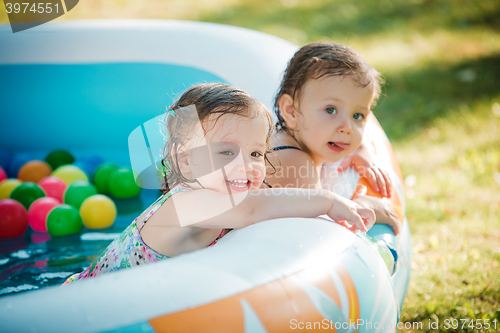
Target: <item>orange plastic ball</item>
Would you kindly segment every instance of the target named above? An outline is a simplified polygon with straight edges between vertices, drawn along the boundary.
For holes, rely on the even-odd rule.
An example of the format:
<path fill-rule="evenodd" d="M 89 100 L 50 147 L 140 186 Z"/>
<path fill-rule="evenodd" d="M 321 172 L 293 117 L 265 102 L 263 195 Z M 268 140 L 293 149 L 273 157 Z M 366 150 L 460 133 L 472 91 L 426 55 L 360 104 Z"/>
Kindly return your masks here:
<path fill-rule="evenodd" d="M 36 160 L 25 163 L 18 172 L 18 179 L 24 182 L 30 182 L 37 183 L 43 178 L 51 175 L 52 171 L 51 167 L 45 162 Z"/>

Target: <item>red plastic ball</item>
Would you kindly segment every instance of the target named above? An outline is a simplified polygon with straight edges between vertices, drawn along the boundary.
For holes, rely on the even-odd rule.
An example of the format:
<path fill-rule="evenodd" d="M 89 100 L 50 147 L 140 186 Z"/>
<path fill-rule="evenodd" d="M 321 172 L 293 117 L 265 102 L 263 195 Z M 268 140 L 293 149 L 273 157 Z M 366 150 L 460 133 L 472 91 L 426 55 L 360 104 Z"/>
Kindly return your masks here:
<path fill-rule="evenodd" d="M 28 226 L 28 221 L 27 212 L 23 205 L 17 201 L 12 199 L 4 199 L 0 201 L 0 238 L 11 238 L 23 236 Z"/>
<path fill-rule="evenodd" d="M 64 193 L 67 187 L 66 183 L 60 179 L 54 176 L 49 176 L 39 180 L 38 184 L 42 189 L 45 193 L 47 197 L 51 197 L 63 202 Z"/>
<path fill-rule="evenodd" d="M 0 183 L 4 180 L 6 180 L 8 178 L 6 174 L 6 173 L 2 167 L 0 167 Z"/>
<path fill-rule="evenodd" d="M 54 198 L 50 197 L 45 197 L 37 199 L 33 202 L 28 211 L 28 222 L 32 229 L 37 232 L 47 232 L 46 220 L 48 215 L 53 208 L 61 204 L 61 202 Z"/>

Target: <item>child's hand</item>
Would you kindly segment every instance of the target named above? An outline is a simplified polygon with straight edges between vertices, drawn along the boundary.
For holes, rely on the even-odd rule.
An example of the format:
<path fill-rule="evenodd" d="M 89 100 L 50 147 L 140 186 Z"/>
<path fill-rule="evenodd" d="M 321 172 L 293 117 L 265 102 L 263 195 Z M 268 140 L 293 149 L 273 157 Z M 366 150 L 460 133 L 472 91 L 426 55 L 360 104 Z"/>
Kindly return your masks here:
<path fill-rule="evenodd" d="M 363 186 L 361 190 L 357 192 L 353 200 L 355 202 L 364 207 L 374 209 L 376 216 L 376 222 L 379 223 L 386 224 L 392 227 L 395 235 L 399 234 L 401 223 L 396 212 L 390 203 L 389 199 L 375 197 L 366 195 L 366 187 Z"/>
<path fill-rule="evenodd" d="M 351 166 L 363 177 L 365 178 L 373 189 L 378 192 L 384 197 L 391 197 L 391 188 L 392 182 L 387 172 L 377 164 L 378 159 L 373 150 L 363 142 L 354 155 L 345 157 L 338 170 L 339 172 L 344 170 Z"/>
<path fill-rule="evenodd" d="M 364 208 L 355 202 L 344 198 L 338 195 L 334 195 L 333 202 L 333 206 L 327 214 L 328 216 L 342 225 L 345 225 L 345 221 L 349 222 L 353 226 L 349 228 L 353 231 L 359 230 L 363 232 L 367 231 L 372 227 L 375 222 L 375 214 L 373 210 L 368 208 Z"/>

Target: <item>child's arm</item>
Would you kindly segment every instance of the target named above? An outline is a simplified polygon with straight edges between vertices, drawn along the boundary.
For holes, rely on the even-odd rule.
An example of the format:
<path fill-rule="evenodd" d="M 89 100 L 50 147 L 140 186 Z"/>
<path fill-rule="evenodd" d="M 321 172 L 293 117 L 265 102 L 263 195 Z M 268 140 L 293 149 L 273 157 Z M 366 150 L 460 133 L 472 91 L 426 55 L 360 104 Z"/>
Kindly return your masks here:
<path fill-rule="evenodd" d="M 229 196 L 213 191 L 205 189 L 179 193 L 166 202 L 155 214 L 162 221 L 170 221 L 169 225 L 173 226 L 194 227 L 211 229 L 230 228 L 241 228 L 259 222 L 275 218 L 296 217 L 310 218 L 326 214 L 334 220 L 346 220 L 365 233 L 373 224 L 375 220 L 375 213 L 370 209 L 364 208 L 352 201 L 325 190 L 313 190 L 289 188 L 287 189 L 262 189 Z M 161 214 L 169 214 L 169 219 L 161 218 Z M 175 215 L 168 211 L 168 207 L 175 210 Z M 234 208 L 231 201 L 235 203 Z"/>
<path fill-rule="evenodd" d="M 376 163 L 378 159 L 370 143 L 363 140 L 360 146 L 352 156 L 346 156 L 337 171 L 342 171 L 351 166 L 363 177 L 367 180 L 370 185 L 375 191 L 380 193 L 384 197 L 391 197 L 391 188 L 392 182 L 387 172 Z"/>

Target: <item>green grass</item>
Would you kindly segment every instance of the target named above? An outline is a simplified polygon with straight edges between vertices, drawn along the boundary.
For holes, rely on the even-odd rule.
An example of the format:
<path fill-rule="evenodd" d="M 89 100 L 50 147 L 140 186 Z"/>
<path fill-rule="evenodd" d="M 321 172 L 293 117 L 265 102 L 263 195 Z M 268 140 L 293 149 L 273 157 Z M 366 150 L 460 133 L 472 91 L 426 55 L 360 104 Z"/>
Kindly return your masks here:
<path fill-rule="evenodd" d="M 479 101 L 452 114 L 436 119 L 419 133 L 394 144 L 404 174 L 416 176 L 416 184 L 408 187 L 407 212 L 413 236 L 413 269 L 409 292 L 401 317 L 401 321 L 422 322 L 437 318 L 442 322 L 447 318 L 490 319 L 499 318 L 500 290 L 499 278 L 500 274 L 500 190 L 500 114 L 494 115 L 491 103 Z"/>
<path fill-rule="evenodd" d="M 393 144 L 404 175 L 407 179 L 407 212 L 413 239 L 413 269 L 409 292 L 401 316 L 401 322 L 423 322 L 424 331 L 437 331 L 427 328 L 428 321 L 439 320 L 442 332 L 468 332 L 466 328 L 443 330 L 445 319 L 500 319 L 500 0 L 373 0 L 369 1 L 285 0 L 215 0 L 210 2 L 198 0 L 145 1 L 129 0 L 87 0 L 81 2 L 73 11 L 59 19 L 100 18 L 143 18 L 196 20 L 235 25 L 270 33 L 301 45 L 315 40 L 334 40 L 352 46 L 384 75 L 387 83 L 375 112 Z M 8 22 L 3 9 L 0 13 L 0 22 Z"/>

